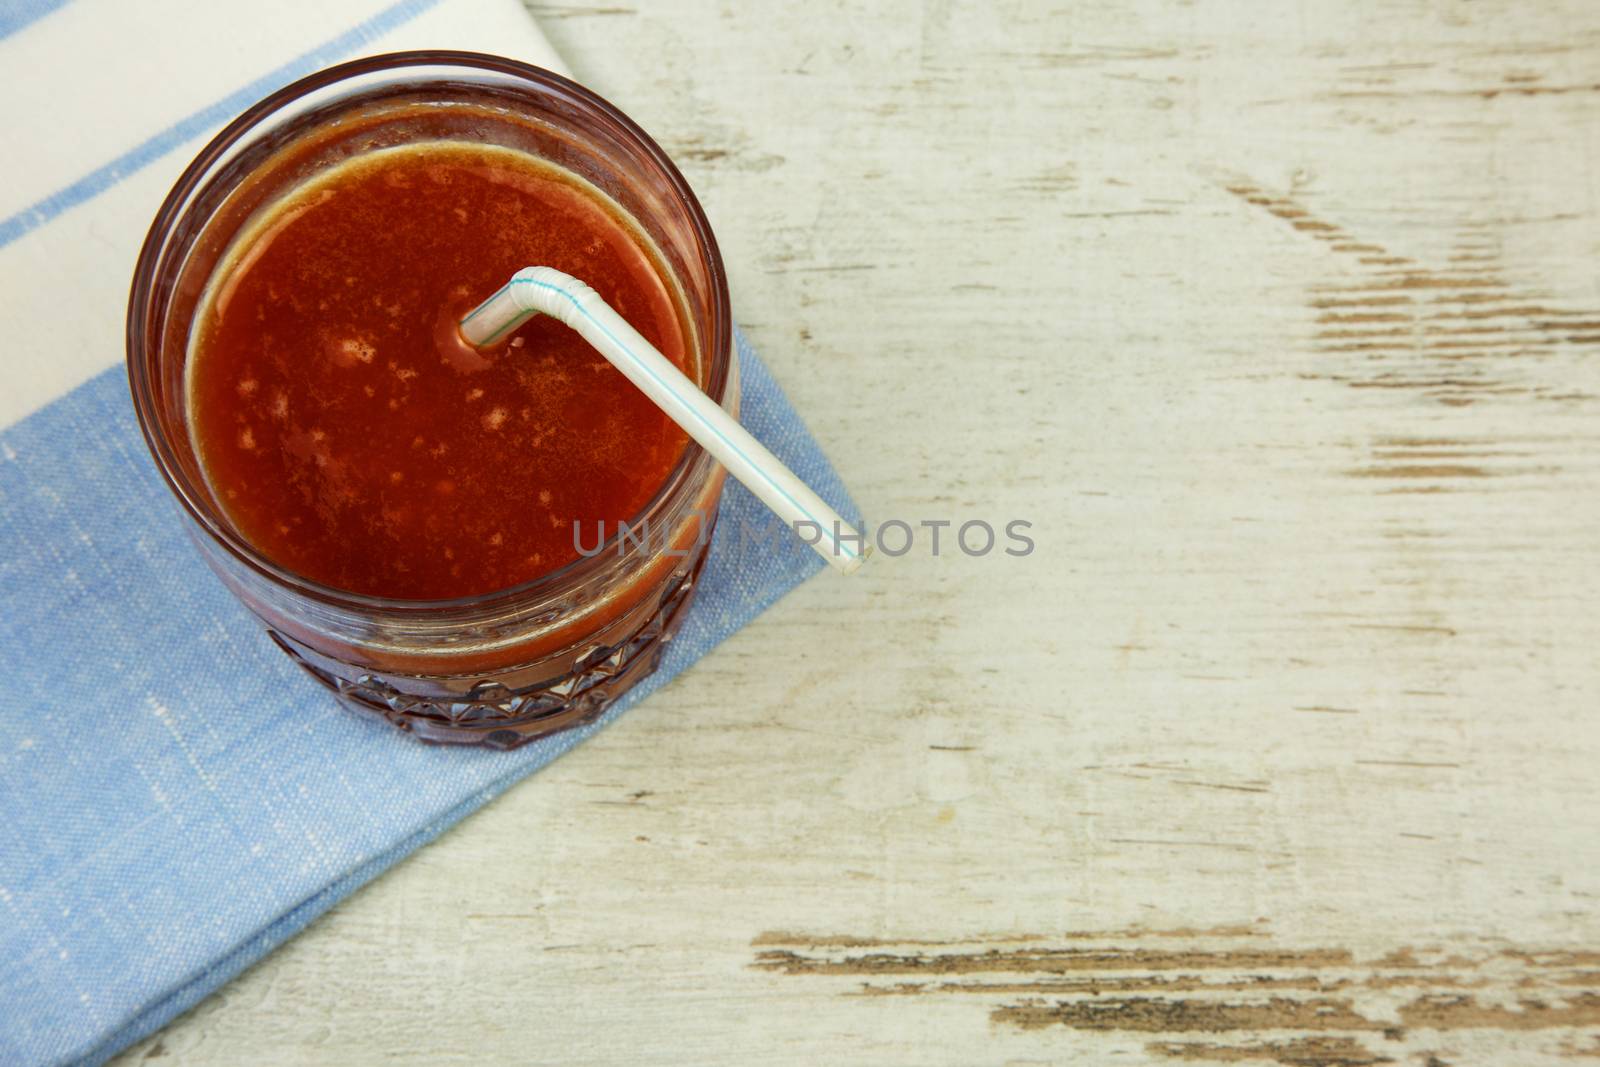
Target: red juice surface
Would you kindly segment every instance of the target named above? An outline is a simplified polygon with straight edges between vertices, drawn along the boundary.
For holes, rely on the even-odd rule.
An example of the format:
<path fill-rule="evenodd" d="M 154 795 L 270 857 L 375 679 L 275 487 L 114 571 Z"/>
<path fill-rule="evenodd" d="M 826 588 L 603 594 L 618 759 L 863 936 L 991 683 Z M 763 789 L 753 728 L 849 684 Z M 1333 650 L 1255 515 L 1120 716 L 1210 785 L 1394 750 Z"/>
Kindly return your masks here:
<path fill-rule="evenodd" d="M 208 482 L 240 534 L 269 559 L 302 576 L 352 592 L 393 598 L 440 599 L 482 594 L 525 582 L 577 558 L 573 524 L 592 547 L 600 524 L 634 519 L 661 487 L 686 446 L 683 432 L 571 329 L 538 315 L 484 355 L 460 343 L 453 324 L 521 267 L 547 264 L 584 280 L 673 362 L 694 378 L 676 302 L 643 239 L 596 190 L 546 163 L 510 150 L 451 141 L 374 152 L 341 165 L 284 196 L 242 235 L 213 279 L 192 333 L 188 383 L 191 432 Z"/>

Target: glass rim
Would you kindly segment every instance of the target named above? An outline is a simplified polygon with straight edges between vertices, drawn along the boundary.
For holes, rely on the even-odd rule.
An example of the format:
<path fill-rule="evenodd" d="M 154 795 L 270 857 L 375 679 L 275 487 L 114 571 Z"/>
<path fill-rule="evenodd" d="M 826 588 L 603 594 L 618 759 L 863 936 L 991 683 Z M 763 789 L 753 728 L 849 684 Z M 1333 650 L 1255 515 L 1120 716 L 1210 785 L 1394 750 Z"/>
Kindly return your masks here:
<path fill-rule="evenodd" d="M 360 611 L 415 613 L 494 607 L 509 602 L 563 594 L 604 573 L 610 556 L 622 546 L 620 529 L 597 550 L 519 584 L 470 596 L 436 599 L 391 598 L 363 594 L 318 582 L 274 562 L 222 523 L 194 493 L 177 461 L 154 409 L 146 335 L 167 237 L 184 216 L 186 202 L 208 184 L 207 173 L 228 150 L 243 142 L 263 119 L 307 94 L 362 75 L 410 67 L 453 66 L 511 76 L 543 93 L 564 96 L 619 127 L 657 168 L 688 215 L 690 226 L 705 258 L 712 299 L 709 335 L 702 357 L 709 361 L 708 392 L 720 405 L 729 385 L 733 343 L 730 296 L 720 251 L 704 211 L 681 172 L 655 140 L 623 112 L 591 90 L 555 72 L 502 56 L 458 50 L 408 50 L 361 58 L 336 65 L 294 81 L 253 104 L 222 129 L 183 171 L 157 211 L 137 259 L 130 293 L 126 329 L 126 361 L 135 414 L 160 474 L 181 505 L 202 530 L 235 558 L 270 581 L 331 606 Z M 692 437 L 660 488 L 629 523 L 632 529 L 664 510 L 682 490 L 701 461 L 714 462 Z"/>

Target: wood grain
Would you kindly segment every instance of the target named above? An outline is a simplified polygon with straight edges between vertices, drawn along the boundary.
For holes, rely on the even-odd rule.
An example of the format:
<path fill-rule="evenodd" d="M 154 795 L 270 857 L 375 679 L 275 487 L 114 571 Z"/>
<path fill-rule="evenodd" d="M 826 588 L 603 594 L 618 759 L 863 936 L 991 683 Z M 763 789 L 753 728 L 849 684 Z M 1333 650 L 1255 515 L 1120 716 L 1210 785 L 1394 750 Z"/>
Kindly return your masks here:
<path fill-rule="evenodd" d="M 617 725 L 362 892 L 258 968 L 127 1057 L 176 1063 L 992 1063 L 1567 1064 L 1600 1057 L 1599 787 L 1600 575 L 1600 9 L 1580 0 L 1314 0 L 1290 5 L 1111 0 L 1102 3 L 706 4 L 667 0 L 646 6 L 539 3 L 533 12 L 577 73 L 656 133 L 706 202 L 731 271 L 737 316 L 875 520 L 1031 520 L 1038 551 L 1023 559 L 921 550 L 808 584 Z"/>
<path fill-rule="evenodd" d="M 1266 924 L 1204 931 L 1123 931 L 1050 938 L 1038 934 L 936 945 L 771 932 L 756 939 L 754 968 L 792 976 L 852 979 L 850 993 L 861 996 L 958 998 L 1000 1026 L 1032 1031 L 1061 1027 L 1078 1032 L 1164 1035 L 1143 1045 L 1151 1056 L 1212 1062 L 1263 1061 L 1300 1066 L 1442 1061 L 1458 1031 L 1491 1031 L 1499 1054 L 1576 1056 L 1571 1034 L 1600 1025 L 1600 951 L 1533 952 L 1495 944 L 1397 948 L 1369 959 L 1343 948 L 1286 948 L 1273 946 Z M 1206 1042 L 1174 1038 L 1210 1034 Z M 1478 1040 L 1476 1055 L 1489 1050 Z"/>

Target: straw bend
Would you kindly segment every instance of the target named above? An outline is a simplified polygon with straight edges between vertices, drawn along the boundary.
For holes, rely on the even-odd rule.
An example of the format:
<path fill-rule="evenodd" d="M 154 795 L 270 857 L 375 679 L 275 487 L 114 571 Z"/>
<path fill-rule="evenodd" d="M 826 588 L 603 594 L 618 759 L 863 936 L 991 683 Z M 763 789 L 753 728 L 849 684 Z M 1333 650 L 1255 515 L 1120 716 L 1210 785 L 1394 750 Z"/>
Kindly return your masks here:
<path fill-rule="evenodd" d="M 460 322 L 461 334 L 475 348 L 495 343 L 535 314 L 549 315 L 576 331 L 821 555 L 844 574 L 855 571 L 870 551 L 867 539 L 835 511 L 580 279 L 550 267 L 525 267 Z"/>
<path fill-rule="evenodd" d="M 586 305 L 597 304 L 610 310 L 594 289 L 580 279 L 549 267 L 529 267 L 517 272 L 508 283 L 509 294 L 525 312 L 549 315 L 575 330 L 584 316 Z"/>

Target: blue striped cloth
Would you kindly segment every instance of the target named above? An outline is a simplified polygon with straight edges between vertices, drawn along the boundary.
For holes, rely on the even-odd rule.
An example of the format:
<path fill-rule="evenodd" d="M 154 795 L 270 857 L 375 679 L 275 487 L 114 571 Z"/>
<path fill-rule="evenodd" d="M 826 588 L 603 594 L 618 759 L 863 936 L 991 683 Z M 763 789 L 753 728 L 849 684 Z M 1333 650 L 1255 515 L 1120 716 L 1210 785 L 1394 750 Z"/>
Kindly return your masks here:
<path fill-rule="evenodd" d="M 133 250 L 156 205 L 121 195 L 141 181 L 154 201 L 211 127 L 280 81 L 354 53 L 416 45 L 397 32 L 431 17 L 489 25 L 505 52 L 513 16 L 523 24 L 524 57 L 548 47 L 511 0 L 444 0 L 390 5 L 317 1 L 323 36 L 286 63 L 259 56 L 260 77 L 176 116 L 142 115 L 127 136 L 41 194 L 0 201 L 0 304 L 9 327 L 55 315 L 80 292 L 116 294 L 58 330 L 102 347 L 66 367 L 44 367 L 62 345 L 44 335 L 10 346 L 0 380 L 0 544 L 0 664 L 7 685 L 0 720 L 0 1064 L 99 1063 L 197 1003 L 361 885 L 526 775 L 573 747 L 705 654 L 821 565 L 793 538 L 775 552 L 739 537 L 718 536 L 696 602 L 660 670 L 593 725 L 508 753 L 426 747 L 375 720 L 340 709 L 280 653 L 199 561 L 138 433 L 120 364 L 120 323 Z M 857 515 L 841 482 L 764 367 L 741 338 L 744 421 L 773 451 L 853 521 Z M 96 5 L 115 22 L 112 0 L 0 2 L 0 71 L 44 67 L 30 50 L 51 42 L 50 23 Z M 722 504 L 722 531 L 766 521 L 761 506 L 741 487 L 730 483 Z M 98 255 L 76 261 L 84 234 L 99 242 Z M 503 847 L 539 858 L 527 842 L 506 841 Z M 440 44 L 495 46 L 459 37 Z"/>

